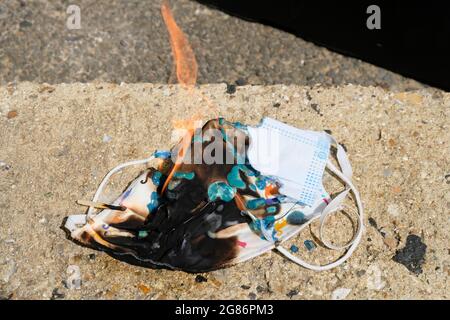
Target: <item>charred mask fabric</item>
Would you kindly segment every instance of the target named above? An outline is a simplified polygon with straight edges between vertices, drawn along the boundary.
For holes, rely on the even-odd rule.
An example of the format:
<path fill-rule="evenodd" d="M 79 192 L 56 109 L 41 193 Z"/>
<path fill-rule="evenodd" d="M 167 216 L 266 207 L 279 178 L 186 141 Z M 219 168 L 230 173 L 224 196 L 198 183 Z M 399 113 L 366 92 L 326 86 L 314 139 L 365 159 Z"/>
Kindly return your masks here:
<path fill-rule="evenodd" d="M 110 171 L 103 180 L 89 206 L 87 215 L 73 215 L 68 217 L 65 226 L 74 240 L 93 248 L 105 251 L 118 258 L 136 264 L 149 267 L 163 267 L 191 272 L 209 271 L 247 260 L 274 248 L 297 264 L 313 270 L 327 270 L 341 264 L 353 253 L 361 239 L 363 230 L 363 209 L 359 194 L 351 181 L 352 170 L 344 149 L 328 133 L 301 130 L 269 118 L 264 118 L 258 126 L 252 127 L 218 118 L 207 122 L 203 127 L 188 134 L 169 151 L 156 151 L 150 158 L 122 164 Z M 319 238 L 325 247 L 335 250 L 346 249 L 345 253 L 334 262 L 324 265 L 313 265 L 304 261 L 284 248 L 282 244 L 316 219 L 320 220 Z M 324 239 L 322 233 L 324 223 L 329 215 L 342 209 L 344 200 L 351 194 L 356 205 L 357 229 L 352 240 L 343 246 L 336 246 Z M 112 175 L 127 166 L 148 163 L 155 158 L 160 160 L 158 167 L 145 169 L 112 204 L 98 202 L 104 187 Z M 327 167 L 343 184 L 344 190 L 331 198 L 322 185 L 323 173 Z M 337 167 L 331 160 L 330 149 L 334 144 Z"/>

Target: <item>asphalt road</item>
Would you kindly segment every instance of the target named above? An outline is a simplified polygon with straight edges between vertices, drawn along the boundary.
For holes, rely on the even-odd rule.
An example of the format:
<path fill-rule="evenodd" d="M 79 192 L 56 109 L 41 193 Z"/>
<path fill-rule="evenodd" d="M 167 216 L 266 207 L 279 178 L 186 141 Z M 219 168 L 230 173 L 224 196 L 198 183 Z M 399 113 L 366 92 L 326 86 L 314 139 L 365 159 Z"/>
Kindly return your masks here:
<path fill-rule="evenodd" d="M 120 0 L 104 1 L 84 0 L 68 1 L 64 0 L 44 1 L 7 0 L 0 3 L 0 85 L 13 81 L 27 81 L 57 83 L 100 81 L 133 83 L 138 82 L 167 83 L 171 81 L 172 59 L 167 33 L 160 14 L 160 1 Z M 220 83 L 257 84 L 340 85 L 348 83 L 379 86 L 393 90 L 407 90 L 421 88 L 423 85 L 367 63 L 337 54 L 279 30 L 266 26 L 241 20 L 216 10 L 208 8 L 194 1 L 178 0 L 171 3 L 176 20 L 188 36 L 196 55 L 199 66 L 198 83 Z M 69 30 L 65 24 L 69 15 L 65 12 L 70 4 L 77 4 L 81 10 L 81 30 Z"/>

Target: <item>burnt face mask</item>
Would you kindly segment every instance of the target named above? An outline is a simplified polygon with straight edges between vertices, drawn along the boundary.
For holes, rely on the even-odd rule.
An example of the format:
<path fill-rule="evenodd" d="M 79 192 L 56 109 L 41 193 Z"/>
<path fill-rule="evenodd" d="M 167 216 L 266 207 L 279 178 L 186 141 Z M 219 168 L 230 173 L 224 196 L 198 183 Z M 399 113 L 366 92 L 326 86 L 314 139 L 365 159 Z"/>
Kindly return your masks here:
<path fill-rule="evenodd" d="M 329 135 L 324 132 L 300 130 L 266 117 L 256 128 L 229 122 L 221 118 L 209 121 L 200 129 L 189 131 L 171 151 L 157 151 L 148 159 L 133 161 L 120 165 L 109 172 L 102 182 L 92 201 L 83 204 L 90 206 L 86 215 L 69 216 L 65 225 L 73 239 L 91 247 L 105 251 L 120 259 L 143 266 L 179 269 L 192 272 L 207 271 L 244 261 L 275 248 L 295 263 L 314 270 L 324 270 L 332 268 L 345 261 L 356 248 L 362 236 L 363 223 L 361 199 L 351 181 L 352 171 L 344 149 Z M 306 226 L 316 219 L 320 219 L 320 236 L 323 246 L 334 250 L 347 249 L 337 261 L 321 266 L 309 264 L 282 247 L 283 242 L 296 235 Z M 342 209 L 344 200 L 351 192 L 356 203 L 358 227 L 353 239 L 341 248 L 322 238 L 323 225 L 329 215 Z M 150 168 L 141 173 L 112 204 L 99 203 L 100 195 L 111 175 L 127 166 L 147 163 L 156 158 L 160 160 L 157 168 Z M 343 191 L 331 198 L 321 184 L 325 168 L 331 171 L 345 186 Z M 330 160 L 330 147 L 335 145 L 338 167 Z"/>

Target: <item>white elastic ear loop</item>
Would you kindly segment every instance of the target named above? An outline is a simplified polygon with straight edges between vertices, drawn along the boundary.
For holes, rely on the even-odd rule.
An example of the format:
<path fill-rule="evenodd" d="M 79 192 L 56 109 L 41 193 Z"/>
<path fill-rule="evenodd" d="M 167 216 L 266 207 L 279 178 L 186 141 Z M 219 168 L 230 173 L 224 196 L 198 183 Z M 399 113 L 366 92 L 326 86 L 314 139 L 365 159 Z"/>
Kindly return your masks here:
<path fill-rule="evenodd" d="M 331 269 L 340 265 L 350 257 L 357 247 L 361 240 L 363 231 L 363 208 L 359 193 L 351 181 L 334 166 L 331 161 L 328 160 L 327 167 L 341 179 L 353 193 L 358 210 L 358 227 L 354 239 L 348 244 L 343 247 L 349 247 L 345 254 L 335 261 L 325 265 L 315 265 L 308 263 L 293 255 L 287 250 L 281 246 L 277 246 L 276 249 L 290 260 L 306 268 L 316 271 L 322 271 Z M 322 219 L 320 229 L 320 233 L 321 241 L 329 248 L 334 248 L 341 249 L 323 241 L 322 233 L 323 225 L 325 219 Z M 320 216 L 315 216 L 302 226 L 302 229 L 317 219 L 322 217 Z M 348 190 L 347 190 L 337 196 L 338 197 L 343 193 L 347 194 Z M 333 212 L 331 209 L 329 213 Z"/>
<path fill-rule="evenodd" d="M 330 249 L 339 250 L 343 249 L 352 245 L 357 241 L 358 235 L 361 239 L 362 234 L 363 224 L 363 211 L 362 202 L 359 193 L 356 188 L 353 184 L 350 179 L 338 170 L 331 161 L 328 160 L 327 167 L 343 181 L 344 181 L 347 186 L 347 189 L 334 198 L 332 202 L 336 199 L 336 206 L 332 207 L 331 204 L 325 208 L 321 216 L 321 220 L 319 233 L 320 235 L 320 239 L 325 246 Z M 344 245 L 340 246 L 336 246 L 324 240 L 323 233 L 323 227 L 325 223 L 326 219 L 331 213 L 336 212 L 342 209 L 342 202 L 348 194 L 350 190 L 353 193 L 358 210 L 357 211 L 357 229 L 354 238 L 348 243 Z"/>
<path fill-rule="evenodd" d="M 328 137 L 332 144 L 334 144 L 337 150 L 336 155 L 337 160 L 343 174 L 349 179 L 353 178 L 352 177 L 353 172 L 347 155 L 343 147 L 337 141 L 334 137 L 329 134 L 326 133 L 327 137 Z"/>
<path fill-rule="evenodd" d="M 153 154 L 151 157 L 145 159 L 137 160 L 130 161 L 119 165 L 109 171 L 107 175 L 104 177 L 97 190 L 93 198 L 92 202 L 97 202 L 99 197 L 111 176 L 124 168 L 129 166 L 136 165 L 144 164 L 149 162 L 155 158 Z M 89 207 L 87 214 L 87 218 L 91 218 L 93 216 L 94 212 L 94 207 Z"/>

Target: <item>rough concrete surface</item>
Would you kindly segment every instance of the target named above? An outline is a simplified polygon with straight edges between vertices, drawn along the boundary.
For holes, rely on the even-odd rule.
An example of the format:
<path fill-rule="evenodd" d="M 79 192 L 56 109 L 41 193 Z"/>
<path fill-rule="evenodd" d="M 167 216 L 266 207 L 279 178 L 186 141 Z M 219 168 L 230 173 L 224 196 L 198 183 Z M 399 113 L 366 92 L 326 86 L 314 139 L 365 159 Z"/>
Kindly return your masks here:
<path fill-rule="evenodd" d="M 393 93 L 379 88 L 348 85 L 343 87 L 244 86 L 229 95 L 225 84 L 207 85 L 188 91 L 178 86 L 143 84 L 118 85 L 105 83 L 53 85 L 21 83 L 0 88 L 0 291 L 2 298 L 62 299 L 179 299 L 183 298 L 204 299 L 367 299 L 413 299 L 450 298 L 449 221 L 450 204 L 449 119 L 450 94 L 428 89 L 405 93 Z M 301 128 L 319 130 L 328 129 L 347 149 L 354 171 L 354 181 L 361 193 L 366 211 L 366 228 L 362 243 L 348 262 L 333 270 L 318 273 L 301 268 L 274 252 L 228 268 L 198 275 L 178 271 L 145 269 L 120 262 L 103 253 L 79 246 L 67 239 L 60 226 L 67 215 L 85 211 L 74 201 L 91 198 L 102 177 L 114 166 L 130 159 L 147 157 L 153 150 L 171 147 L 172 121 L 194 115 L 194 110 L 206 119 L 219 115 L 253 125 L 264 116 L 270 116 Z M 313 239 L 308 229 L 301 236 L 285 245 L 297 244 L 300 255 L 309 261 L 326 262 L 338 255 L 319 247 L 308 253 L 302 240 Z M 342 240 L 351 236 L 352 226 L 344 216 L 337 215 L 330 220 L 327 236 Z M 114 178 L 106 196 L 117 195 L 140 169 L 132 168 Z M 337 190 L 337 185 L 327 182 L 330 191 Z M 310 230 L 317 235 L 317 224 Z"/>
<path fill-rule="evenodd" d="M 160 13 L 161 0 L 144 1 L 138 0 L 79 0 L 75 1 L 59 0 L 46 1 L 2 0 L 0 4 L 0 85 L 12 81 L 28 81 L 54 83 L 85 82 L 96 80 L 119 83 L 123 81 L 129 83 L 139 82 L 166 83 L 171 79 L 172 65 L 171 51 L 167 32 Z M 170 1 L 175 19 L 188 37 L 196 56 L 199 67 L 199 83 L 211 83 L 243 81 L 249 84 L 258 84 L 337 85 L 350 83 L 364 85 L 377 85 L 394 90 L 408 90 L 425 87 L 420 83 L 367 63 L 335 53 L 277 29 L 233 17 L 190 0 Z M 66 9 L 71 4 L 79 5 L 81 12 L 81 30 L 71 30 L 66 27 L 68 16 Z"/>

